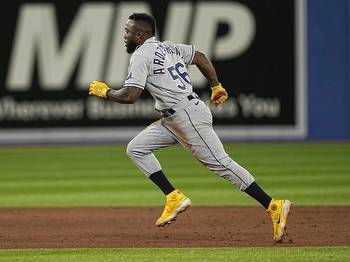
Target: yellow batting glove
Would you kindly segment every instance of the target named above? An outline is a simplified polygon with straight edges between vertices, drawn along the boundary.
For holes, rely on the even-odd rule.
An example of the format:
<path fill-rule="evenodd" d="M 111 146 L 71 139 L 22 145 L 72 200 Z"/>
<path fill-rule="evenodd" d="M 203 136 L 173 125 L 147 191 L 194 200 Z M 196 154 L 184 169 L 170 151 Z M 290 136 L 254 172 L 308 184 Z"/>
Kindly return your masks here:
<path fill-rule="evenodd" d="M 212 87 L 211 103 L 215 105 L 223 104 L 228 98 L 228 94 L 225 89 L 224 89 L 220 83 L 216 86 Z"/>
<path fill-rule="evenodd" d="M 90 95 L 102 98 L 107 98 L 106 93 L 107 95 L 107 92 L 110 88 L 105 83 L 97 81 L 92 81 L 90 84 L 89 91 L 89 95 Z"/>

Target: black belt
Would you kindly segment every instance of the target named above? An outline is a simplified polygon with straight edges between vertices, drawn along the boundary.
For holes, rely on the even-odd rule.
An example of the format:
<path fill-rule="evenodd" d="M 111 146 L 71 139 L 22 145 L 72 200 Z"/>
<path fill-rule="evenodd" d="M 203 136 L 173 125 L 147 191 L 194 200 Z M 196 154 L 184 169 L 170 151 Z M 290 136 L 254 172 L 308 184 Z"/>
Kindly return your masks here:
<path fill-rule="evenodd" d="M 171 108 L 162 112 L 165 117 L 167 117 L 173 115 L 176 111 L 173 109 Z M 187 96 L 187 98 L 190 102 L 192 99 L 198 98 L 198 97 L 194 95 L 191 95 Z"/>

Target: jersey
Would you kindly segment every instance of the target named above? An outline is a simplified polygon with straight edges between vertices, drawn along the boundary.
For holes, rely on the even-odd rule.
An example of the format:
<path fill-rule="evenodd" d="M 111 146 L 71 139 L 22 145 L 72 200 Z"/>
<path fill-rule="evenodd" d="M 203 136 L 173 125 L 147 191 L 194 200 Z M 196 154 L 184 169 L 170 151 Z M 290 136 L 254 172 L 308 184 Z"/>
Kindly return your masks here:
<path fill-rule="evenodd" d="M 190 77 L 188 73 L 187 68 L 191 63 L 193 59 L 195 51 L 195 47 L 191 45 L 177 44 L 170 41 L 160 42 L 155 37 L 151 37 L 136 49 L 130 58 L 130 60 L 127 77 L 123 87 L 134 86 L 143 89 L 147 89 L 153 97 L 155 101 L 155 109 L 159 111 L 167 110 L 171 108 L 184 98 L 193 93 L 193 89 Z"/>

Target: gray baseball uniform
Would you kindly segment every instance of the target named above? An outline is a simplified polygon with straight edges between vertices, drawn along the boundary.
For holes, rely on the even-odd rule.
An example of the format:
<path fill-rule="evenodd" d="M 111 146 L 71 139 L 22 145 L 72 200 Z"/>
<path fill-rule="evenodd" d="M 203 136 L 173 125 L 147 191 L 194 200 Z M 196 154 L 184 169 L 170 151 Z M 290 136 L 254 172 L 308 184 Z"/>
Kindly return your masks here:
<path fill-rule="evenodd" d="M 127 148 L 127 154 L 147 177 L 162 169 L 153 152 L 154 150 L 179 143 L 191 151 L 196 158 L 207 167 L 221 177 L 238 186 L 240 190 L 244 190 L 255 180 L 250 173 L 230 158 L 225 151 L 222 144 L 212 126 L 212 115 L 206 104 L 200 100 L 193 90 L 187 68 L 191 63 L 196 49 L 190 45 L 177 44 L 169 41 L 161 42 L 152 37 L 146 40 L 142 45 L 137 48 L 131 57 L 127 76 L 124 86 L 135 86 L 143 89 L 146 88 L 155 99 L 155 109 L 164 115 L 161 119 L 151 124 L 130 141 Z"/>

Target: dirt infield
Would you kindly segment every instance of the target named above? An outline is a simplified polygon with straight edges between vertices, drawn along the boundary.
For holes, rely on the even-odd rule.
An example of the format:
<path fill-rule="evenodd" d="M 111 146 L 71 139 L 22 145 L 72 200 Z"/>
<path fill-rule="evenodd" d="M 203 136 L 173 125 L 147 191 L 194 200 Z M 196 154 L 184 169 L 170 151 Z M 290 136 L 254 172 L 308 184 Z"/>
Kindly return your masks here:
<path fill-rule="evenodd" d="M 0 209 L 0 248 L 4 249 L 13 248 L 67 248 L 90 247 L 211 247 L 260 246 L 295 246 L 350 245 L 350 207 L 293 207 L 288 222 L 288 228 L 287 233 L 282 243 L 275 244 L 272 240 L 272 226 L 269 218 L 261 207 L 193 207 L 178 217 L 177 221 L 170 225 L 163 228 L 154 227 L 154 222 L 162 210 L 161 206 L 152 208 L 28 208 L 22 209 L 4 208 Z"/>

